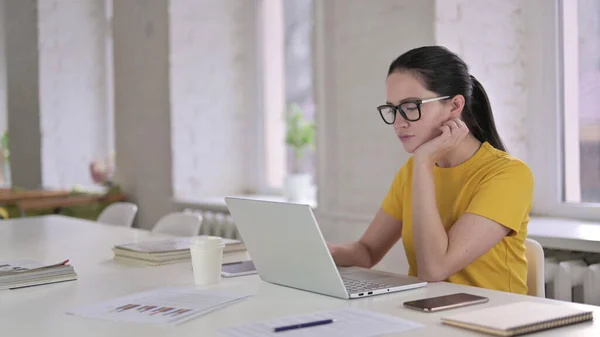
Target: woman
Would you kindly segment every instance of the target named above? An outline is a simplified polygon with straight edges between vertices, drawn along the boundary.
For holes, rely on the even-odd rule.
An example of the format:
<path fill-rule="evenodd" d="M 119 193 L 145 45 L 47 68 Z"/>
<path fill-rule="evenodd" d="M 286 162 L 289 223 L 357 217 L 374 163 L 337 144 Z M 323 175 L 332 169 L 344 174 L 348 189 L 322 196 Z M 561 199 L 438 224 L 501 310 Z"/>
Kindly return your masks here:
<path fill-rule="evenodd" d="M 385 123 L 392 125 L 405 150 L 413 154 L 397 174 L 380 208 L 366 231 L 358 241 L 329 247 L 336 264 L 342 266 L 357 266 L 369 268 L 377 264 L 401 237 L 409 264 L 409 274 L 427 281 L 444 281 L 523 294 L 527 294 L 527 266 L 524 243 L 526 238 L 533 191 L 533 175 L 525 163 L 507 154 L 496 129 L 488 97 L 480 82 L 469 74 L 467 65 L 456 55 L 443 47 L 431 46 L 413 49 L 397 58 L 390 66 L 386 83 L 387 104 L 377 107 Z"/>

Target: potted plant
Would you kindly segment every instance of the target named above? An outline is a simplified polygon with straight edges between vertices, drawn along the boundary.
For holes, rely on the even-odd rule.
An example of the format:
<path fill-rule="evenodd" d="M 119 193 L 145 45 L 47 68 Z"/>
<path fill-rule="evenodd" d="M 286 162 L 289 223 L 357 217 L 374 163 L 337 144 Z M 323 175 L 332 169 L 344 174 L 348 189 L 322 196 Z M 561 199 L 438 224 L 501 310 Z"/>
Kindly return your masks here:
<path fill-rule="evenodd" d="M 284 195 L 287 200 L 292 202 L 305 201 L 310 194 L 312 185 L 312 176 L 308 173 L 302 171 L 302 160 L 305 154 L 309 151 L 314 151 L 314 145 L 315 127 L 314 123 L 305 120 L 301 108 L 296 104 L 291 104 L 287 112 L 286 120 L 287 124 L 286 141 L 286 145 L 293 151 L 293 163 L 291 172 L 286 175 L 284 186 Z"/>

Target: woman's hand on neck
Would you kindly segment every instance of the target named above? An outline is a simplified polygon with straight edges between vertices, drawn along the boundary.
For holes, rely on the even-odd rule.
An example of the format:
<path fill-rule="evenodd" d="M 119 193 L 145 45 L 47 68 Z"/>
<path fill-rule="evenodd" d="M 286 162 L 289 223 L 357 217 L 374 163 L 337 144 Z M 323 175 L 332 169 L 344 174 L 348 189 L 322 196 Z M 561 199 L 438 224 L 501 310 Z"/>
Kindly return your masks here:
<path fill-rule="evenodd" d="M 455 147 L 447 152 L 444 156 L 436 161 L 435 165 L 442 168 L 447 168 L 457 166 L 463 163 L 473 156 L 480 148 L 482 143 L 477 139 L 473 135 L 469 134 Z"/>
<path fill-rule="evenodd" d="M 477 139 L 470 134 L 466 125 L 460 119 L 453 119 L 444 123 L 440 129 L 441 135 L 423 144 L 416 149 L 413 154 L 416 165 L 430 167 L 434 165 L 441 167 L 450 167 L 458 165 L 470 158 L 479 148 L 481 144 Z"/>

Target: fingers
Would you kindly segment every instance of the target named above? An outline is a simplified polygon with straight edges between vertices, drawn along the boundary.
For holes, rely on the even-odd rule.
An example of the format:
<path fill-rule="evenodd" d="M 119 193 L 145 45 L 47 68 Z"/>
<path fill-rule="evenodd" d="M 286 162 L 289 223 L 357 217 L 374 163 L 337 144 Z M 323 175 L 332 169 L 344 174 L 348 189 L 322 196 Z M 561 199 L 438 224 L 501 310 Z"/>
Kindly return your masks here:
<path fill-rule="evenodd" d="M 448 127 L 452 135 L 460 136 L 465 135 L 468 133 L 468 128 L 464 122 L 462 120 L 458 119 L 453 119 L 443 123 L 442 127 Z"/>
<path fill-rule="evenodd" d="M 459 127 L 457 122 L 458 121 L 453 119 L 446 122 L 443 124 L 449 126 L 453 131 L 457 130 Z"/>
<path fill-rule="evenodd" d="M 456 121 L 459 127 L 459 131 L 463 134 L 466 135 L 469 131 L 469 130 L 467 126 L 464 122 L 463 120 L 457 119 Z"/>
<path fill-rule="evenodd" d="M 443 136 L 448 136 L 448 137 L 452 135 L 452 131 L 450 126 L 446 125 L 442 125 L 442 127 L 440 129 L 442 133 Z"/>
<path fill-rule="evenodd" d="M 453 119 L 445 122 L 441 127 L 442 135 L 446 140 L 450 144 L 455 145 L 463 139 L 468 133 L 468 128 L 462 120 L 458 119 Z"/>

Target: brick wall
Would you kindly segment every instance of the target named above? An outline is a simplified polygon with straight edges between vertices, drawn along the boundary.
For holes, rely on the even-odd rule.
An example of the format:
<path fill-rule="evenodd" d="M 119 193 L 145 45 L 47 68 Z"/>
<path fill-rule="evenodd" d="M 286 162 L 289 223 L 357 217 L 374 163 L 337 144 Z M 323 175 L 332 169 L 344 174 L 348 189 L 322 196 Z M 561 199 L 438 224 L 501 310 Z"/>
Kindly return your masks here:
<path fill-rule="evenodd" d="M 472 75 L 479 79 L 488 93 L 499 133 L 510 153 L 527 161 L 527 102 L 525 37 L 525 17 L 523 13 L 523 3 L 518 0 L 437 0 L 436 5 L 436 19 L 435 23 L 436 43 L 447 47 L 461 56 L 469 66 Z"/>
<path fill-rule="evenodd" d="M 258 157 L 258 128 L 260 121 L 257 110 L 257 98 L 259 94 L 257 76 L 257 1 L 221 0 L 206 1 L 171 1 L 170 7 L 171 89 L 171 103 L 174 194 L 179 197 L 204 197 L 240 193 L 240 189 L 253 187 L 257 177 Z"/>
<path fill-rule="evenodd" d="M 104 9 L 105 0 L 72 1 L 68 0 L 39 0 L 38 6 L 39 43 L 40 127 L 42 138 L 42 180 L 45 187 L 69 188 L 76 184 L 92 185 L 88 165 L 93 160 L 107 157 L 110 151 L 108 138 L 109 132 L 107 94 L 107 70 L 105 66 L 105 57 L 107 30 L 107 21 Z"/>

